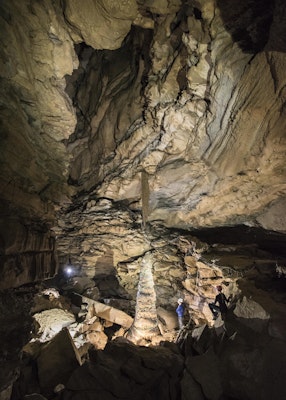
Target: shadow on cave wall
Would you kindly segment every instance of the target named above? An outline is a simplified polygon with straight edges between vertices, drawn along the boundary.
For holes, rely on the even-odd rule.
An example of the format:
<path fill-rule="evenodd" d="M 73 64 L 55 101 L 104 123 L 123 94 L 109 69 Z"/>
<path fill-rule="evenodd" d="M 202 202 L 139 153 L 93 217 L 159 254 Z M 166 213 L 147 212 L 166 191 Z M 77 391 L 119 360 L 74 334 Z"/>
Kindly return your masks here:
<path fill-rule="evenodd" d="M 256 244 L 261 249 L 270 252 L 275 258 L 286 257 L 286 238 L 285 234 L 277 232 L 264 230 L 260 228 L 243 226 L 237 226 L 235 227 L 225 227 L 209 228 L 193 231 L 192 234 L 201 240 L 206 242 L 209 244 L 219 243 L 233 245 L 244 244 Z"/>
<path fill-rule="evenodd" d="M 231 35 L 233 39 L 245 53 L 255 54 L 263 50 L 272 51 L 286 52 L 286 4 L 284 0 L 218 0 L 217 5 L 219 9 L 226 29 Z"/>

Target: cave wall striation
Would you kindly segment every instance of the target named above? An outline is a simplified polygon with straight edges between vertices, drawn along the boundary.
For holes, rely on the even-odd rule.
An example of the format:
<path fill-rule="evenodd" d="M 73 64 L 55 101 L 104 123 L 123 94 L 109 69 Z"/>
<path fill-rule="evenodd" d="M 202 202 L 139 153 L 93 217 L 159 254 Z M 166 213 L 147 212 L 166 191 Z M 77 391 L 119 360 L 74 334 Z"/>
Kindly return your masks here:
<path fill-rule="evenodd" d="M 285 233 L 285 73 L 285 50 L 283 21 L 286 13 L 282 0 L 270 5 L 257 0 L 242 5 L 236 0 L 230 8 L 225 2 L 205 1 L 127 1 L 120 3 L 87 1 L 84 6 L 73 0 L 66 0 L 61 3 L 46 0 L 40 3 L 26 0 L 20 3 L 13 0 L 1 2 L 1 172 L 1 267 L 3 271 L 13 270 L 13 276 L 17 275 L 16 263 L 10 262 L 10 240 L 24 270 L 31 264 L 30 254 L 50 252 L 43 262 L 43 270 L 54 272 L 57 265 L 55 247 L 47 249 L 44 243 L 53 235 L 56 239 L 60 260 L 63 264 L 71 256 L 88 271 L 94 271 L 95 264 L 107 253 L 112 267 L 150 250 L 150 240 L 142 230 L 142 172 L 148 185 L 148 215 L 144 217 L 148 224 L 158 224 L 171 228 L 190 230 L 212 227 L 247 225 Z M 46 231 L 45 238 L 30 248 L 34 233 L 24 228 L 32 222 Z M 24 272 L 16 285 L 29 281 L 31 274 Z"/>

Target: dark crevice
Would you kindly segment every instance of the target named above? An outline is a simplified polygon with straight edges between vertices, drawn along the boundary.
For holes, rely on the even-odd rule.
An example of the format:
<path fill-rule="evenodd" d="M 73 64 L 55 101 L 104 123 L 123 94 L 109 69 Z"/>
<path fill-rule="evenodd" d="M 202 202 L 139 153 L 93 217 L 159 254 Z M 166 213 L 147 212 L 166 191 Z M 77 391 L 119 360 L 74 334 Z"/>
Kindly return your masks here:
<path fill-rule="evenodd" d="M 249 227 L 242 225 L 241 226 L 231 227 L 219 227 L 192 231 L 192 234 L 201 240 L 209 244 L 221 243 L 230 245 L 247 244 L 256 244 L 261 249 L 270 252 L 274 258 L 285 257 L 286 255 L 286 239 L 285 234 L 277 232 L 265 230 L 261 228 Z"/>
<path fill-rule="evenodd" d="M 218 0 L 217 4 L 220 10 L 220 13 L 226 29 L 231 35 L 233 39 L 245 53 L 255 54 L 263 50 L 269 38 L 271 25 L 273 18 L 275 5 L 275 1 L 269 0 L 248 0 L 244 1 L 238 0 Z"/>

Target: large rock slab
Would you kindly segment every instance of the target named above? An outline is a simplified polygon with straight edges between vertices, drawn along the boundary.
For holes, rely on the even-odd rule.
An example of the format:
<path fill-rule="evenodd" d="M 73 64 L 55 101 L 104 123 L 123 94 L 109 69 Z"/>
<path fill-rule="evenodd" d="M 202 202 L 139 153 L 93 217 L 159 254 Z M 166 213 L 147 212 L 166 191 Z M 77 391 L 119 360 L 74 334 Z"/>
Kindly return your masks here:
<path fill-rule="evenodd" d="M 139 399 L 143 398 L 173 400 L 176 398 L 176 386 L 183 367 L 183 360 L 182 356 L 167 348 L 161 347 L 155 349 L 139 347 L 127 342 L 114 341 L 108 344 L 104 352 L 96 353 L 94 361 L 92 360 L 76 370 L 67 384 L 66 389 L 63 393 L 63 400 L 76 399 L 78 395 L 82 400 L 86 400 L 98 396 L 100 399 L 109 400 L 116 398 L 123 398 L 127 400 Z"/>
<path fill-rule="evenodd" d="M 50 395 L 58 384 L 65 384 L 69 378 L 74 369 L 81 364 L 81 359 L 67 329 L 64 329 L 59 333 L 48 343 L 43 346 L 37 359 L 38 374 L 40 386 L 42 390 L 42 393 L 46 393 Z"/>
<path fill-rule="evenodd" d="M 45 341 L 49 340 L 54 336 L 60 332 L 64 327 L 67 327 L 75 322 L 75 318 L 74 314 L 58 308 L 53 309 L 45 310 L 40 313 L 37 313 L 33 316 L 36 322 L 36 326 L 38 323 L 38 328 L 37 333 L 41 335 L 40 341 Z"/>
<path fill-rule="evenodd" d="M 90 316 L 92 314 L 97 316 L 108 321 L 118 324 L 127 329 L 129 329 L 131 326 L 133 322 L 133 318 L 129 316 L 129 315 L 122 311 L 114 308 L 86 297 L 85 296 L 81 296 L 82 303 L 84 303 L 88 305 L 90 309 L 89 312 Z"/>
<path fill-rule="evenodd" d="M 186 363 L 186 367 L 192 376 L 200 385 L 203 393 L 206 398 L 212 400 L 219 400 L 223 393 L 223 388 L 221 380 L 220 371 L 220 362 L 218 357 L 210 348 L 206 353 L 196 356 L 187 358 Z"/>

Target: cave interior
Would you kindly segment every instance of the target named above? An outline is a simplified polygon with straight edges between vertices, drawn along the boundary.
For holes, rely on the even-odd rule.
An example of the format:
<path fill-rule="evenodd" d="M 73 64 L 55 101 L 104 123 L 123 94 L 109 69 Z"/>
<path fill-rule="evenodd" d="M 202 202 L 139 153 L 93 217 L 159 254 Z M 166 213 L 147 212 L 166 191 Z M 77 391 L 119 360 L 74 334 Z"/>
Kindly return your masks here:
<path fill-rule="evenodd" d="M 0 4 L 1 75 L 0 136 L 0 360 L 0 400 L 90 400 L 140 399 L 145 400 L 281 400 L 286 398 L 286 163 L 286 5 L 283 0 L 128 0 L 120 2 L 99 0 L 21 0 L 2 0 Z M 227 311 L 213 315 L 211 308 L 221 290 L 227 301 Z M 180 297 L 184 306 L 183 327 L 179 325 L 176 311 Z"/>

